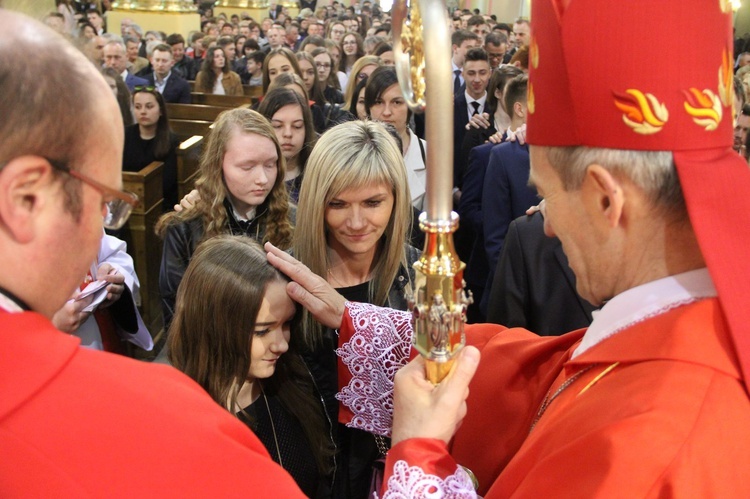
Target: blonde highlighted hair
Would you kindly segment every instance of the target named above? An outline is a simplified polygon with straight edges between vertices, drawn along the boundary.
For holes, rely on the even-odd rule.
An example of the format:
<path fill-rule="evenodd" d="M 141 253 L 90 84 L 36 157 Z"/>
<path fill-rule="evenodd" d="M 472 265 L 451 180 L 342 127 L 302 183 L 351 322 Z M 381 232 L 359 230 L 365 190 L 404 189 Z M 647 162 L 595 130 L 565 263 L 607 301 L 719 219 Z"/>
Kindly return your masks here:
<path fill-rule="evenodd" d="M 405 246 L 411 226 L 413 213 L 405 166 L 398 145 L 382 124 L 368 121 L 352 121 L 333 127 L 320 137 L 308 160 L 298 202 L 297 221 L 293 246 L 295 256 L 315 273 L 325 277 L 330 266 L 325 215 L 328 203 L 342 192 L 349 189 L 357 189 L 374 184 L 384 184 L 391 187 L 394 200 L 393 209 L 371 268 L 372 279 L 369 290 L 369 299 L 372 304 L 383 305 L 387 303 L 389 291 L 402 266 L 406 268 Z M 304 312 L 305 335 L 309 345 L 318 344 L 322 330 L 309 313 Z"/>
<path fill-rule="evenodd" d="M 371 55 L 366 55 L 357 60 L 354 64 L 347 83 L 345 93 L 344 95 L 345 101 L 344 107 L 347 109 L 351 108 L 353 94 L 356 86 L 359 81 L 357 76 L 364 67 L 370 65 L 374 65 L 377 67 L 383 66 L 379 57 Z"/>

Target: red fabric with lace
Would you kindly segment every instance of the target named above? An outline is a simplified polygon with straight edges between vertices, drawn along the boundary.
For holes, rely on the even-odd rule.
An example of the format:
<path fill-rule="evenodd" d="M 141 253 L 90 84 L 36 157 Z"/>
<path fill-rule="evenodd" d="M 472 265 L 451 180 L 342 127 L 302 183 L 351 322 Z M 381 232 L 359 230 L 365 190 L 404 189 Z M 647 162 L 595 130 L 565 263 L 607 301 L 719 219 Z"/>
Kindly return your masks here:
<path fill-rule="evenodd" d="M 750 496 L 750 484 L 735 470 L 750 468 L 750 428 L 741 421 L 750 421 L 750 406 L 719 301 L 715 299 L 705 299 L 639 322 L 609 338 L 570 361 L 584 331 L 576 331 L 560 337 L 540 338 L 525 330 L 489 325 L 467 326 L 467 340 L 477 339 L 483 357 L 470 388 L 469 411 L 449 448 L 436 440 L 412 439 L 396 444 L 387 455 L 384 497 L 404 497 L 404 491 L 448 490 L 446 497 L 472 497 L 458 463 L 474 472 L 479 482 L 479 494 L 488 497 L 580 497 L 611 496 L 646 497 L 663 495 L 729 497 Z M 356 326 L 372 323 L 363 318 L 368 308 L 382 320 L 389 312 L 369 305 L 356 311 L 357 323 L 347 313 L 341 329 L 342 348 L 346 348 L 346 338 L 364 334 Z M 544 400 L 574 376 L 575 380 L 562 390 L 532 429 Z M 389 392 L 376 400 L 392 407 Z"/>

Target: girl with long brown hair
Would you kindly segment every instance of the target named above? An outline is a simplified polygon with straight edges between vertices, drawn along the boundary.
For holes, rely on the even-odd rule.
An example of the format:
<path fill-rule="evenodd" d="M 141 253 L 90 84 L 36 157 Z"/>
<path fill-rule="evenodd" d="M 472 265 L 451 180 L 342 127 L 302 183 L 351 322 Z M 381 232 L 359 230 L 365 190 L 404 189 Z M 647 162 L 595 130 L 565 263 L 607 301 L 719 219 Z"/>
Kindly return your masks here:
<path fill-rule="evenodd" d="M 267 262 L 265 253 L 257 243 L 244 236 L 221 235 L 207 241 L 198 247 L 179 287 L 176 310 L 169 334 L 169 357 L 172 364 L 200 384 L 216 402 L 247 424 L 264 444 L 272 458 L 289 472 L 307 497 L 323 497 L 330 493 L 334 447 L 331 421 L 327 420 L 320 395 L 310 372 L 296 350 L 301 340 L 295 320 L 296 308 L 286 291 L 287 280 Z"/>
<path fill-rule="evenodd" d="M 290 205 L 284 181 L 285 165 L 283 154 L 275 133 L 268 121 L 258 113 L 249 109 L 239 108 L 220 113 L 210 134 L 200 162 L 200 174 L 195 186 L 200 199 L 189 208 L 167 214 L 158 222 L 157 231 L 165 239 L 159 282 L 165 326 L 171 322 L 177 289 L 196 246 L 203 240 L 225 233 L 246 235 L 260 242 L 268 241 L 284 249 L 291 245 L 295 207 Z"/>
<path fill-rule="evenodd" d="M 230 69 L 230 63 L 223 49 L 217 46 L 209 48 L 206 53 L 200 70 L 196 76 L 195 89 L 198 92 L 222 95 L 235 95 L 239 96 L 243 95 L 243 91 L 240 76 Z"/>

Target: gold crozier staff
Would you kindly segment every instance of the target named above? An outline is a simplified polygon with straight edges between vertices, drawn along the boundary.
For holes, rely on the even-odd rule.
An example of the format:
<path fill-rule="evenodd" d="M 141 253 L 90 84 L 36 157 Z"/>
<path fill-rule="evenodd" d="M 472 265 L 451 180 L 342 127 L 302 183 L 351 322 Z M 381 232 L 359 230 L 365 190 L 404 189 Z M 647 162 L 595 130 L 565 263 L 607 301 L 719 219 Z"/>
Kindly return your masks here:
<path fill-rule="evenodd" d="M 450 36 L 445 6 L 442 0 L 412 0 L 409 8 L 405 0 L 398 0 L 393 8 L 394 51 L 399 82 L 409 107 L 415 112 L 423 113 L 426 108 L 426 88 L 429 84 L 429 112 L 426 117 L 427 159 L 426 211 L 420 217 L 420 225 L 426 236 L 424 252 L 414 266 L 416 271 L 416 294 L 411 301 L 413 316 L 414 346 L 426 359 L 427 378 L 433 383 L 438 384 L 448 372 L 455 356 L 464 344 L 464 326 L 466 309 L 472 299 L 464 292 L 463 271 L 465 265 L 459 261 L 453 242 L 453 234 L 458 227 L 458 215 L 452 211 L 453 147 L 452 129 L 443 125 L 453 122 L 452 68 L 449 59 L 444 56 L 450 51 Z"/>

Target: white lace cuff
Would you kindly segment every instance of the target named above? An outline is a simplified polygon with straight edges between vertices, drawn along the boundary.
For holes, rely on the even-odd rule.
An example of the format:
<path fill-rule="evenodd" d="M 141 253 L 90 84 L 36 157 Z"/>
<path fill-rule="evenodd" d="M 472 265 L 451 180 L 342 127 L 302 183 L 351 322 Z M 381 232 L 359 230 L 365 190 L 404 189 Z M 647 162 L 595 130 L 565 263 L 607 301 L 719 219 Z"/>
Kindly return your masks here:
<path fill-rule="evenodd" d="M 461 499 L 478 498 L 469 475 L 461 467 L 457 468 L 456 472 L 443 480 L 437 476 L 424 473 L 422 469 L 416 466 L 409 467 L 406 461 L 400 460 L 395 463 L 393 474 L 389 477 L 383 499 L 419 499 L 423 498 L 436 499 Z"/>
<path fill-rule="evenodd" d="M 391 433 L 393 405 L 393 380 L 396 372 L 408 362 L 412 344 L 411 313 L 378 307 L 368 304 L 347 302 L 346 306 L 353 324 L 354 332 L 351 338 L 336 352 L 353 377 L 335 397 L 351 410 L 354 416 L 347 426 L 364 430 L 374 434 L 389 437 Z"/>

